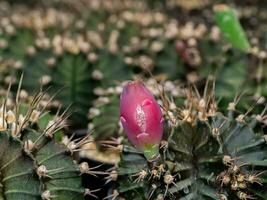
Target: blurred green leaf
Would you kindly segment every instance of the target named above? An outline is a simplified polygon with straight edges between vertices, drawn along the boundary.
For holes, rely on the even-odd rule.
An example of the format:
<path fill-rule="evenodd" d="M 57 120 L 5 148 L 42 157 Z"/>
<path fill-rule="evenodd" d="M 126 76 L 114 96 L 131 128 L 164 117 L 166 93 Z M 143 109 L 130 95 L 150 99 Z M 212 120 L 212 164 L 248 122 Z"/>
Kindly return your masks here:
<path fill-rule="evenodd" d="M 222 4 L 221 4 L 214 6 L 215 16 L 215 20 L 223 35 L 232 45 L 233 47 L 241 50 L 242 51 L 246 52 L 250 49 L 250 45 L 243 29 L 234 10 L 226 5 Z"/>

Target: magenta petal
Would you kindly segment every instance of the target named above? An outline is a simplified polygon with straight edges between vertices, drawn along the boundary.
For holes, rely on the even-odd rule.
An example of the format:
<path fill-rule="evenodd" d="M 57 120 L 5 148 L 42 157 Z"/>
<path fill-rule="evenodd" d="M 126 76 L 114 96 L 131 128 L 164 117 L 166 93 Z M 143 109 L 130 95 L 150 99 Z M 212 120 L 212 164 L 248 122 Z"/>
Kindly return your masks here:
<path fill-rule="evenodd" d="M 163 118 L 162 113 L 160 107 L 153 96 L 147 88 L 140 82 L 130 82 L 125 86 L 121 95 L 120 104 L 120 120 L 129 140 L 138 148 L 142 150 L 146 151 L 146 148 L 157 147 L 160 142 L 162 138 L 163 132 Z"/>
<path fill-rule="evenodd" d="M 146 106 L 154 104 L 153 103 L 151 100 L 147 99 L 146 99 L 142 102 L 142 106 Z"/>

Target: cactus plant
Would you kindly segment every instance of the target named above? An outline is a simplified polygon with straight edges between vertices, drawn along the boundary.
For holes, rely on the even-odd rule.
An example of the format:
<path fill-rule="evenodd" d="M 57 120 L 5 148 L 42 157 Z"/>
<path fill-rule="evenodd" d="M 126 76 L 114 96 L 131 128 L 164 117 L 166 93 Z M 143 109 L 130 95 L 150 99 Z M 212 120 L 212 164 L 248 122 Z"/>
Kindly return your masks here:
<path fill-rule="evenodd" d="M 224 115 L 218 111 L 217 104 L 215 100 L 213 84 L 208 84 L 203 96 L 200 96 L 198 91 L 189 88 L 186 93 L 187 97 L 184 106 L 172 110 L 168 109 L 165 113 L 165 118 L 166 122 L 164 134 L 164 138 L 161 142 L 160 149 L 160 156 L 152 161 L 146 159 L 140 151 L 136 149 L 126 142 L 122 151 L 121 161 L 117 170 L 110 172 L 118 175 L 118 186 L 111 196 L 115 198 L 119 197 L 127 199 L 158 199 L 249 199 L 253 198 L 260 199 L 266 199 L 266 171 L 267 167 L 266 158 L 267 152 L 266 138 L 258 125 L 262 120 L 265 114 L 265 111 L 258 115 L 249 115 L 250 110 L 244 114 L 240 114 L 236 109 L 236 102 L 229 104 L 228 114 Z M 166 111 L 166 107 L 162 110 Z"/>
<path fill-rule="evenodd" d="M 234 53 L 221 39 L 218 28 L 214 26 L 215 22 L 210 22 L 205 18 L 212 19 L 213 15 L 209 7 L 205 7 L 200 12 L 199 20 L 189 17 L 187 22 L 183 23 L 183 17 L 176 17 L 167 12 L 159 5 L 160 9 L 151 8 L 146 1 L 128 1 L 124 3 L 112 0 L 108 1 L 101 1 L 95 4 L 89 1 L 81 7 L 83 1 L 73 2 L 67 1 L 65 7 L 63 2 L 50 1 L 39 10 L 38 3 L 35 8 L 5 4 L 1 13 L 3 19 L 0 25 L 2 31 L 0 35 L 0 51 L 4 61 L 8 65 L 15 68 L 15 72 L 9 68 L 9 74 L 20 76 L 21 70 L 25 72 L 24 86 L 29 92 L 38 89 L 32 82 L 40 81 L 48 87 L 52 85 L 55 90 L 63 89 L 58 98 L 64 108 L 72 102 L 77 109 L 72 118 L 72 124 L 84 126 L 87 122 L 86 114 L 94 98 L 93 89 L 99 86 L 107 88 L 116 85 L 114 80 L 121 81 L 132 78 L 134 74 L 146 74 L 147 70 L 171 80 L 181 79 L 199 83 L 208 76 L 211 71 L 227 74 L 224 80 L 219 79 L 217 83 L 218 89 L 217 95 L 229 98 L 233 97 L 236 89 L 245 82 L 247 76 L 252 80 L 245 84 L 250 89 L 258 88 L 256 95 L 264 95 L 264 77 L 254 82 L 258 70 L 249 70 L 247 65 L 242 62 L 249 60 L 253 60 L 242 54 Z M 243 31 L 236 17 L 232 16 L 229 23 L 235 27 L 235 31 L 227 34 L 233 37 Z M 253 34 L 262 36 L 263 32 L 246 28 L 247 32 L 254 32 L 246 38 L 241 39 L 246 47 Z M 185 47 L 176 52 L 175 42 L 185 42 Z M 210 1 L 190 1 L 195 8 Z M 182 4 L 189 1 L 167 1 Z M 241 72 L 237 79 L 236 71 Z M 76 8 L 80 11 L 83 15 L 78 14 Z M 261 20 L 264 20 L 264 15 L 260 15 Z M 227 93 L 223 88 L 230 88 Z M 58 6 L 57 13 L 53 7 Z M 257 58 L 262 46 L 258 53 L 254 52 Z M 240 19 L 245 19 L 241 14 Z M 204 25 L 203 20 L 208 21 Z"/>
<path fill-rule="evenodd" d="M 25 76 L 23 86 L 30 92 L 38 90 L 39 86 L 31 83 L 41 81 L 44 88 L 52 86 L 52 94 L 57 90 L 62 90 L 57 96 L 63 109 L 73 102 L 76 110 L 70 119 L 73 128 L 84 128 L 88 121 L 86 117 L 88 109 L 90 120 L 90 130 L 94 124 L 96 138 L 104 138 L 120 135 L 121 131 L 117 122 L 118 111 L 117 104 L 119 100 L 117 95 L 108 100 L 107 104 L 102 106 L 93 104 L 100 99 L 92 100 L 99 95 L 94 92 L 101 87 L 111 91 L 119 84 L 126 79 L 130 79 L 135 75 L 148 76 L 147 71 L 159 76 L 164 80 L 168 79 L 194 83 L 202 87 L 203 80 L 213 72 L 219 74 L 216 85 L 216 96 L 222 98 L 220 106 L 227 105 L 229 100 L 232 99 L 240 86 L 247 89 L 256 99 L 260 96 L 266 97 L 266 77 L 265 72 L 266 58 L 264 32 L 264 26 L 258 29 L 249 27 L 252 22 L 255 27 L 255 17 L 262 21 L 266 21 L 265 13 L 257 15 L 254 9 L 247 13 L 243 4 L 237 7 L 240 20 L 248 23 L 242 23 L 248 37 L 242 40 L 251 42 L 251 51 L 249 55 L 234 50 L 221 39 L 218 28 L 215 22 L 213 13 L 207 4 L 211 5 L 211 1 L 200 0 L 186 1 L 167 1 L 171 4 L 192 9 L 200 8 L 194 13 L 198 17 L 191 16 L 190 12 L 166 12 L 165 8 L 169 11 L 169 7 L 162 7 L 155 3 L 155 7 L 151 8 L 148 1 L 127 1 L 102 0 L 97 2 L 84 0 L 72 2 L 68 1 L 43 1 L 41 7 L 38 3 L 33 7 L 23 6 L 15 4 L 11 5 L 1 2 L 0 44 L 1 64 L 6 67 L 0 77 L 0 81 L 9 81 L 14 74 L 18 78 L 23 70 Z M 236 17 L 232 17 L 232 21 L 238 28 L 234 30 L 235 35 L 242 30 Z M 248 107 L 251 101 L 241 102 L 241 107 Z M 259 10 L 264 11 L 263 5 Z M 260 40 L 255 42 L 255 37 Z M 170 9 L 178 9 L 174 7 Z"/>
<path fill-rule="evenodd" d="M 1 107 L 1 115 L 0 154 L 1 163 L 0 167 L 1 175 L 1 190 L 0 199 L 22 199 L 28 199 L 35 200 L 39 199 L 48 200 L 52 199 L 65 200 L 63 199 L 74 200 L 83 199 L 85 194 L 91 195 L 90 190 L 83 188 L 80 173 L 90 169 L 82 166 L 86 165 L 83 163 L 79 166 L 72 157 L 74 153 L 78 150 L 84 141 L 72 141 L 64 139 L 62 144 L 55 140 L 55 134 L 60 134 L 62 128 L 66 125 L 64 121 L 68 115 L 66 112 L 54 117 L 47 112 L 46 108 L 51 101 L 44 100 L 45 92 L 41 91 L 33 97 L 29 97 L 30 102 L 20 99 L 20 83 L 17 95 L 12 104 L 6 102 L 11 101 L 10 97 L 1 96 L 3 103 Z"/>

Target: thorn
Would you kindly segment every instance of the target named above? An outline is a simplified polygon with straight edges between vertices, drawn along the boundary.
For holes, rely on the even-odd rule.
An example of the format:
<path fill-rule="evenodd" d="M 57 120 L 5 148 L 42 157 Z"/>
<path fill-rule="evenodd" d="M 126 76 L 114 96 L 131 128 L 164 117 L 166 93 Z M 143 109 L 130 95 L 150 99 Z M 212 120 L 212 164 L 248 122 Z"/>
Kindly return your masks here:
<path fill-rule="evenodd" d="M 144 170 L 140 170 L 142 171 L 136 173 L 130 176 L 133 177 L 138 177 L 133 181 L 136 183 L 137 183 L 144 180 L 146 177 L 148 173 Z"/>
<path fill-rule="evenodd" d="M 150 200 L 157 188 L 156 184 L 152 184 L 151 189 L 151 191 L 148 197 L 148 200 Z"/>
<path fill-rule="evenodd" d="M 104 165 L 102 164 L 101 164 L 97 166 L 90 168 L 88 163 L 87 162 L 83 162 L 79 165 L 79 169 L 82 175 L 83 174 L 89 174 L 95 176 L 96 176 L 93 170 L 97 169 L 102 166 Z"/>
<path fill-rule="evenodd" d="M 51 200 L 51 199 L 56 197 L 56 195 L 51 195 L 50 191 L 49 190 L 45 190 L 41 195 L 42 200 Z"/>
<path fill-rule="evenodd" d="M 40 165 L 37 169 L 37 176 L 38 174 L 39 178 L 48 177 L 52 179 L 52 177 L 47 175 L 48 171 L 46 167 L 44 165 Z"/>
<path fill-rule="evenodd" d="M 112 198 L 111 200 L 115 200 L 119 195 L 119 192 L 117 190 L 113 190 L 113 194 L 106 196 L 108 197 L 103 198 L 103 200 L 109 199 Z"/>
<path fill-rule="evenodd" d="M 106 180 L 105 184 L 107 184 L 113 181 L 116 181 L 118 177 L 118 172 L 115 170 L 111 170 L 113 171 L 109 172 L 109 175 L 103 179 L 107 179 Z"/>
<path fill-rule="evenodd" d="M 91 190 L 87 188 L 85 190 L 84 196 L 88 196 L 86 195 L 93 197 L 97 199 L 99 199 L 96 195 L 92 194 L 101 190 L 99 187 L 99 189 Z"/>

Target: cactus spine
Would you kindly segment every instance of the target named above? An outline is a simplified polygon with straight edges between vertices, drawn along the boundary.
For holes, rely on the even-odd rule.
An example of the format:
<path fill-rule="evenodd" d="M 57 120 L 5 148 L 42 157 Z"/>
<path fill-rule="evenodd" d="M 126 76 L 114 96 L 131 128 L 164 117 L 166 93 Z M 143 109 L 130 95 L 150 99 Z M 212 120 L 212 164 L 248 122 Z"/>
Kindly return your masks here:
<path fill-rule="evenodd" d="M 1 118 L 0 126 L 1 130 L 0 137 L 0 173 L 1 188 L 0 199 L 15 200 L 37 200 L 41 199 L 46 200 L 62 200 L 66 199 L 71 200 L 78 200 L 83 199 L 85 194 L 89 194 L 89 190 L 83 188 L 81 180 L 79 165 L 72 159 L 72 154 L 80 148 L 86 138 L 80 141 L 75 141 L 65 140 L 63 145 L 54 140 L 54 134 L 60 132 L 65 125 L 65 120 L 68 115 L 68 111 L 54 117 L 45 112 L 46 108 L 50 101 L 44 102 L 45 92 L 41 91 L 33 97 L 31 101 L 27 104 L 22 100 L 19 99 L 20 95 L 17 95 L 16 99 L 12 105 L 7 104 L 8 97 L 4 99 L 0 114 Z M 19 87 L 18 94 L 22 94 Z"/>

